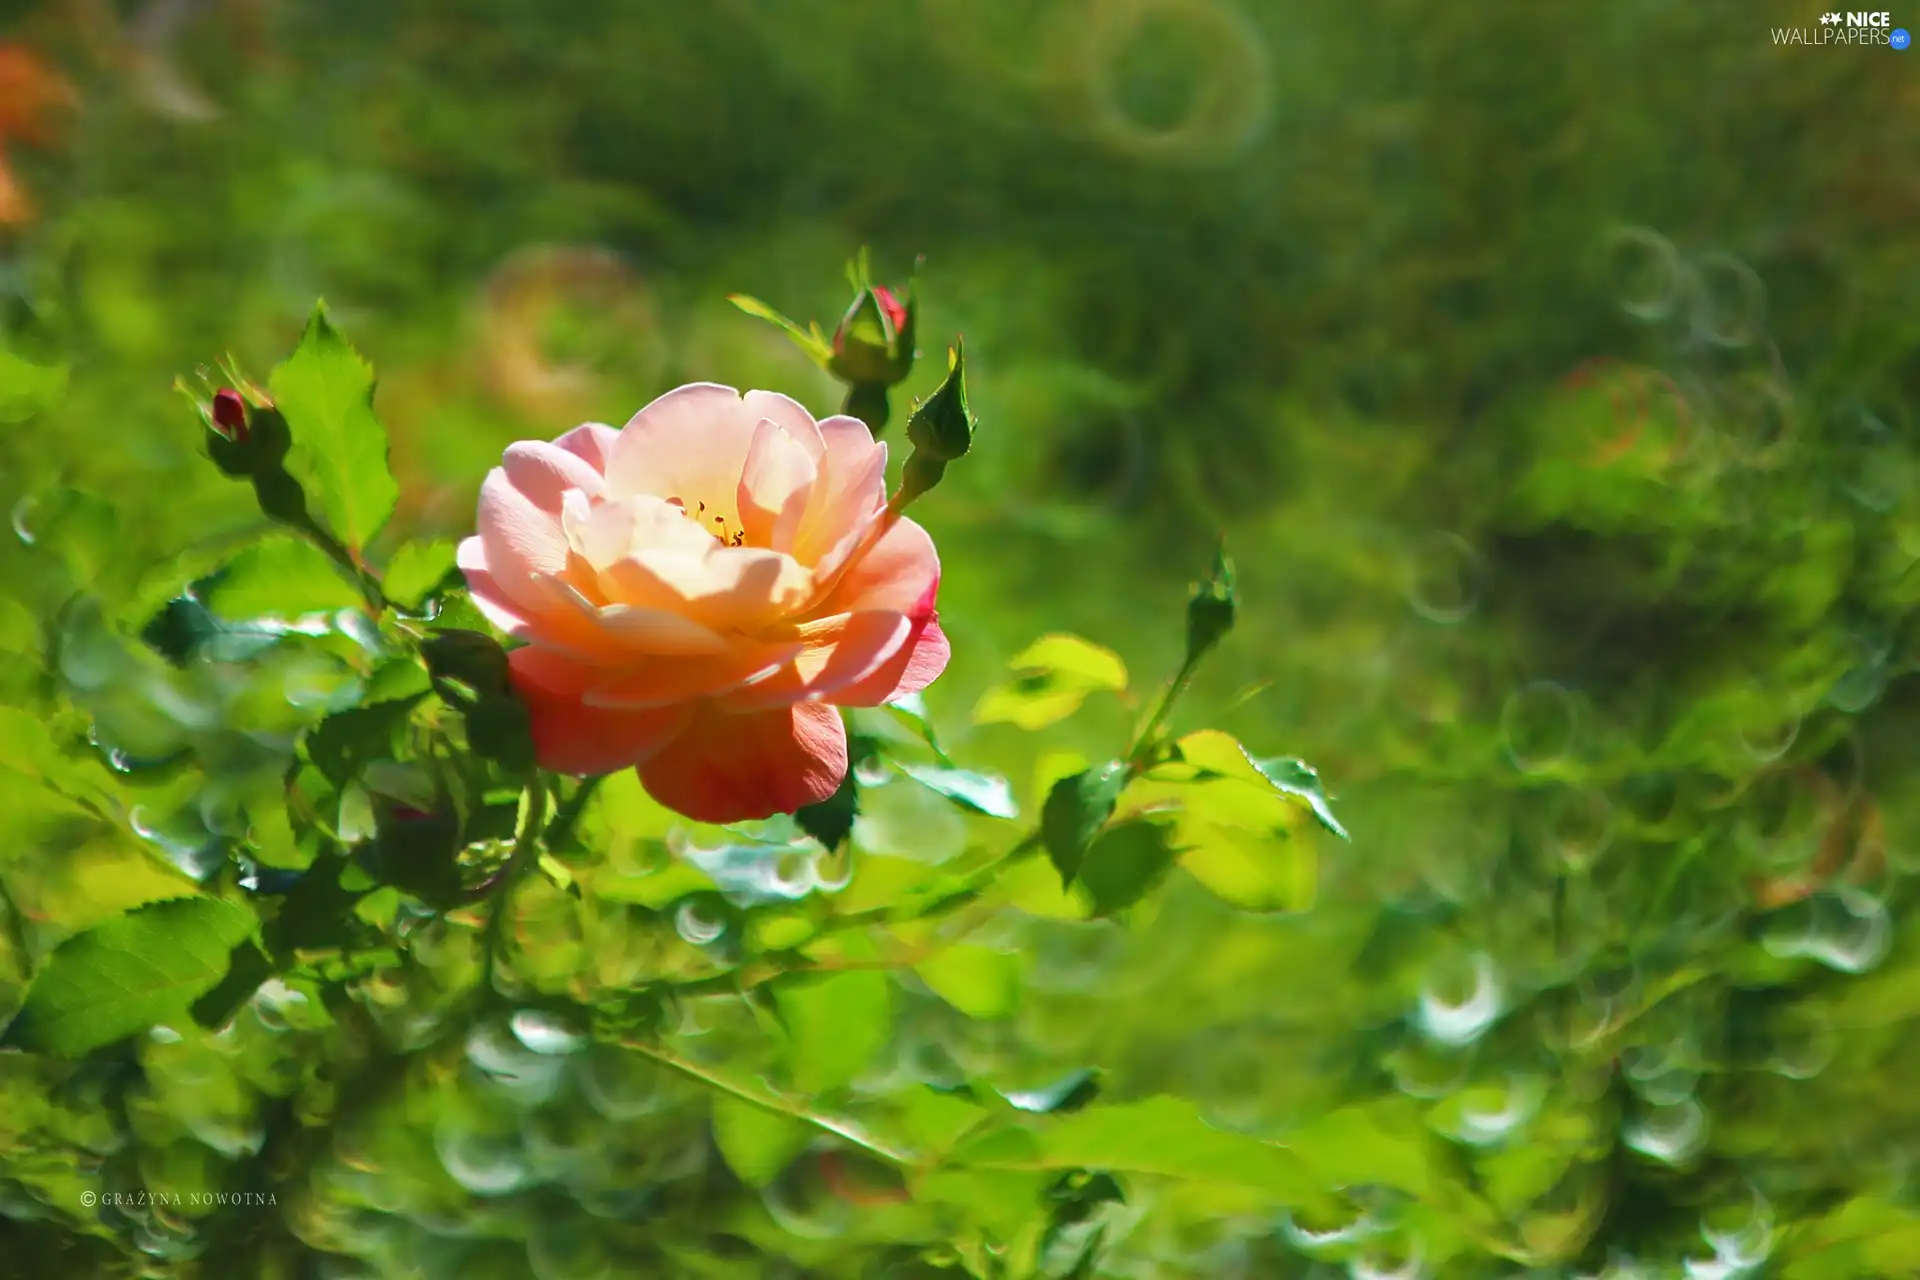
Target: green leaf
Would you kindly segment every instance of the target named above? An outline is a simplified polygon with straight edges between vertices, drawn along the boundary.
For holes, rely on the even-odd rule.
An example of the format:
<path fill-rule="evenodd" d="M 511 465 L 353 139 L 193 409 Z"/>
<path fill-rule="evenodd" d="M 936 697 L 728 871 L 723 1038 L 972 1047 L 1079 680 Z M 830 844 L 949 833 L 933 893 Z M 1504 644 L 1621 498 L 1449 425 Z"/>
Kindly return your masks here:
<path fill-rule="evenodd" d="M 1000 776 L 959 769 L 927 766 L 909 762 L 895 762 L 895 767 L 906 776 L 968 810 L 991 817 L 1009 820 L 1018 819 L 1019 811 L 1009 782 Z"/>
<path fill-rule="evenodd" d="M 331 612 L 363 604 L 359 590 L 345 579 L 336 563 L 309 541 L 289 535 L 273 535 L 240 551 L 216 577 L 203 598 L 212 611 L 225 618 L 241 621 L 269 615 L 289 619 L 310 613 Z"/>
<path fill-rule="evenodd" d="M 340 711 L 325 718 L 308 733 L 305 744 L 307 758 L 336 786 L 343 786 L 361 775 L 372 761 L 397 759 L 402 753 L 406 728 L 420 695 Z"/>
<path fill-rule="evenodd" d="M 1111 1173 L 1155 1176 L 1195 1183 L 1235 1187 L 1260 1192 L 1278 1204 L 1312 1202 L 1322 1198 L 1322 1184 L 1295 1153 L 1283 1146 L 1213 1128 L 1188 1101 L 1162 1096 L 1122 1105 L 1090 1107 L 1047 1125 L 1000 1130 L 962 1146 L 951 1155 L 953 1164 L 1012 1171 L 1095 1169 Z"/>
<path fill-rule="evenodd" d="M 456 545 L 452 540 L 409 543 L 399 549 L 389 562 L 382 576 L 382 590 L 389 599 L 410 607 L 417 607 L 455 570 Z"/>
<path fill-rule="evenodd" d="M 720 1095 L 713 1104 L 712 1121 L 715 1142 L 728 1167 L 747 1185 L 761 1188 L 772 1182 L 804 1148 L 813 1134 L 805 1124 L 785 1114 L 776 1113 L 732 1095 Z"/>
<path fill-rule="evenodd" d="M 820 1093 L 843 1086 L 855 1079 L 890 1035 L 890 991 L 888 975 L 878 970 L 854 970 L 822 978 L 805 979 L 780 986 L 776 993 L 776 1004 L 790 1034 L 790 1059 L 794 1084 L 807 1093 Z"/>
<path fill-rule="evenodd" d="M 463 686 L 471 697 L 510 696 L 512 692 L 507 654 L 498 641 L 479 631 L 450 628 L 435 632 L 420 648 L 435 681 L 451 681 Z"/>
<path fill-rule="evenodd" d="M 1309 809 L 1323 826 L 1342 839 L 1350 838 L 1342 825 L 1335 819 L 1316 772 L 1301 761 L 1285 758 L 1257 760 L 1233 736 L 1218 730 L 1202 730 L 1182 737 L 1176 744 L 1178 764 L 1156 768 L 1153 776 L 1209 783 L 1223 780 L 1246 784 L 1256 792 L 1270 792 Z M 1241 795 L 1241 808 L 1249 812 L 1259 803 L 1232 788 L 1220 788 L 1218 796 Z M 1280 810 L 1267 805 L 1275 814 Z"/>
<path fill-rule="evenodd" d="M 1213 894 L 1231 905 L 1255 912 L 1304 911 L 1313 905 L 1317 887 L 1317 856 L 1308 842 L 1288 832 L 1256 833 L 1208 823 L 1183 821 L 1179 825 L 1183 841 L 1192 842 L 1179 856 L 1179 864 Z"/>
<path fill-rule="evenodd" d="M 1072 884 L 1079 874 L 1086 851 L 1108 820 L 1129 778 L 1125 764 L 1116 761 L 1063 778 L 1053 786 L 1042 808 L 1041 839 L 1065 886 Z"/>
<path fill-rule="evenodd" d="M 1022 1111 L 1037 1114 L 1064 1114 L 1083 1109 L 1099 1096 L 1102 1088 L 1099 1073 L 1092 1068 L 1080 1068 L 1047 1085 L 1035 1089 L 999 1091 L 1009 1104 Z"/>
<path fill-rule="evenodd" d="M 519 775 L 531 774 L 536 764 L 536 754 L 531 735 L 531 721 L 527 708 L 515 697 L 493 696 L 484 698 L 467 712 L 466 721 L 468 742 L 476 754 L 497 763 L 510 772 Z"/>
<path fill-rule="evenodd" d="M 39 365 L 5 350 L 0 350 L 0 423 L 19 423 L 30 419 L 56 404 L 65 395 L 70 369 L 64 365 Z"/>
<path fill-rule="evenodd" d="M 192 1001 L 215 986 L 227 971 L 231 950 L 256 929 L 256 918 L 247 908 L 218 899 L 199 897 L 159 902 L 102 923 L 61 943 L 37 974 L 24 1004 L 0 1044 L 72 1058 L 161 1022 L 185 1017 Z"/>
<path fill-rule="evenodd" d="M 1092 897 L 1095 915 L 1109 916 L 1135 904 L 1164 878 L 1176 857 L 1167 825 L 1145 820 L 1122 823 L 1100 834 L 1088 847 L 1078 877 Z"/>
<path fill-rule="evenodd" d="M 1088 690 L 1118 691 L 1127 687 L 1128 675 L 1124 662 L 1113 651 L 1077 636 L 1065 633 L 1053 633 L 1040 638 L 1012 660 L 1008 666 L 1017 671 L 1046 671 L 1080 684 Z"/>
<path fill-rule="evenodd" d="M 1323 827 L 1343 840 L 1350 840 L 1349 834 L 1333 814 L 1316 769 L 1295 758 L 1275 757 L 1266 759 L 1252 758 L 1255 768 L 1278 790 L 1305 800 Z"/>
<path fill-rule="evenodd" d="M 937 995 L 965 1015 L 978 1019 L 995 1019 L 1010 1015 L 1017 1006 L 1024 965 L 1020 955 L 974 944 L 959 944 L 943 949 L 915 966 L 915 972 Z"/>
<path fill-rule="evenodd" d="M 1176 745 L 1176 759 L 1151 770 L 1135 793 L 1143 806 L 1173 806 L 1180 865 L 1214 894 L 1232 905 L 1255 911 L 1299 911 L 1311 906 L 1316 893 L 1318 858 L 1313 826 L 1308 821 L 1312 800 L 1297 787 L 1283 787 L 1270 780 L 1231 735 L 1210 729 L 1185 736 Z"/>
<path fill-rule="evenodd" d="M 932 752 L 941 765 L 951 768 L 954 764 L 941 745 L 922 693 L 915 693 L 904 696 L 885 705 L 885 710 L 908 727 Z"/>
<path fill-rule="evenodd" d="M 834 356 L 831 346 L 818 335 L 804 328 L 758 299 L 742 294 L 730 294 L 727 299 L 745 313 L 773 324 L 783 330 L 789 338 L 812 358 L 824 366 Z"/>
<path fill-rule="evenodd" d="M 292 356 L 273 370 L 268 384 L 274 401 L 293 433 L 293 447 L 287 459 L 287 470 L 299 481 L 335 535 L 352 548 L 362 547 L 383 525 L 395 506 L 399 490 L 389 470 L 387 433 L 374 414 L 371 403 L 375 380 L 372 368 L 328 322 L 323 306 L 318 306 Z"/>
<path fill-rule="evenodd" d="M 1128 677 L 1124 662 L 1111 651 L 1074 635 L 1059 633 L 1043 636 L 1009 663 L 1017 678 L 1010 682 L 987 691 L 973 711 L 974 723 L 1011 723 L 1023 729 L 1036 730 L 1061 720 L 1078 709 L 1090 693 L 1124 691 Z"/>

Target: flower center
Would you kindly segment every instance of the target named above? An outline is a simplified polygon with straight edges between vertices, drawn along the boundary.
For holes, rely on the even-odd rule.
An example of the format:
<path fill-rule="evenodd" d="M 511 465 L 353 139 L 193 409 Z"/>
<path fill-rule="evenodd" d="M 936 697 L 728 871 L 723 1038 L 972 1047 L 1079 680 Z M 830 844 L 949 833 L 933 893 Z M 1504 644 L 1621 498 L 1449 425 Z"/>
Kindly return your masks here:
<path fill-rule="evenodd" d="M 739 547 L 745 544 L 745 528 L 733 529 L 723 513 L 710 512 L 706 503 L 697 501 L 693 510 L 689 510 L 686 500 L 679 496 L 672 496 L 665 499 L 668 504 L 679 509 L 685 517 L 716 537 L 725 546 Z"/>

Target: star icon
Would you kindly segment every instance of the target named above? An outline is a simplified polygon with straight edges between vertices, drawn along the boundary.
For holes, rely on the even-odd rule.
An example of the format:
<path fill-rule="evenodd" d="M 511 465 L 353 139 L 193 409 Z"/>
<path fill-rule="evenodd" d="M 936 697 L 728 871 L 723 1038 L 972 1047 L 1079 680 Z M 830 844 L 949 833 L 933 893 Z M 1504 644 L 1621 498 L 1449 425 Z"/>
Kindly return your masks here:
<path fill-rule="evenodd" d="M 1823 14 L 1820 20 L 1823 25 L 1836 25 L 1840 23 L 1842 17 L 1837 13 L 1830 12 Z"/>

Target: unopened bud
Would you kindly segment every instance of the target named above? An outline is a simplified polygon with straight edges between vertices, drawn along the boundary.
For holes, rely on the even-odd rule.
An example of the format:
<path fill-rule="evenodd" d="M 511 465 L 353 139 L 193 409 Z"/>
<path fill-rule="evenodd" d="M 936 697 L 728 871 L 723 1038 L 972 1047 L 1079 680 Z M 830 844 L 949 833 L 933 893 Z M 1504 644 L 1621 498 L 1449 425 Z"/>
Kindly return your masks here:
<path fill-rule="evenodd" d="M 1193 586 L 1187 613 L 1187 661 L 1189 665 L 1197 661 L 1220 641 L 1235 626 L 1238 598 L 1234 565 L 1226 556 L 1223 544 L 1216 552 L 1214 560 L 1206 576 Z"/>
<path fill-rule="evenodd" d="M 907 307 L 897 299 L 892 290 L 883 286 L 876 286 L 870 291 L 896 335 L 906 331 L 909 321 Z"/>
<path fill-rule="evenodd" d="M 943 463 L 954 461 L 968 453 L 976 423 L 968 407 L 964 376 L 963 345 L 957 340 L 949 355 L 949 373 L 939 388 L 916 408 L 908 424 L 908 436 L 915 450 Z"/>
<path fill-rule="evenodd" d="M 832 335 L 829 369 L 837 378 L 854 386 L 888 387 L 905 379 L 911 371 L 913 355 L 913 303 L 910 291 L 904 303 L 888 288 L 873 286 L 861 289 Z"/>
<path fill-rule="evenodd" d="M 214 395 L 211 408 L 211 416 L 214 426 L 229 439 L 237 443 L 245 443 L 249 437 L 248 413 L 245 403 L 239 392 L 231 388 L 223 388 Z"/>

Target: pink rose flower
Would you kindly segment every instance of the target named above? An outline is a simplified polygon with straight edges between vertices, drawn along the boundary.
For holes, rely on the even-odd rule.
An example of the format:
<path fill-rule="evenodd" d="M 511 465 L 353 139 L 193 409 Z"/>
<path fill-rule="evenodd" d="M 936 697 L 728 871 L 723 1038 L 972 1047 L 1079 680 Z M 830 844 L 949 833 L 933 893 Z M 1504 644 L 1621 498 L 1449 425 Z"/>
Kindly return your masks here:
<path fill-rule="evenodd" d="M 526 643 L 509 654 L 514 685 L 530 712 L 537 757 L 544 768 L 589 776 L 633 765 L 655 800 L 695 820 L 724 823 L 789 812 L 833 795 L 847 771 L 846 739 L 837 706 L 876 706 L 926 686 L 944 670 L 950 651 L 934 613 L 940 566 L 932 540 L 918 524 L 886 509 L 886 448 L 854 417 L 815 418 L 786 396 L 698 382 L 669 392 L 642 409 L 621 429 L 585 424 L 553 441 L 514 443 L 481 487 L 476 535 L 460 544 L 458 558 L 476 604 L 505 633 Z"/>

